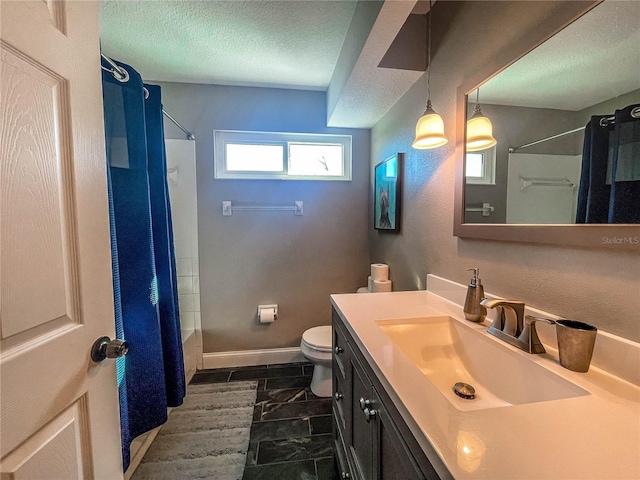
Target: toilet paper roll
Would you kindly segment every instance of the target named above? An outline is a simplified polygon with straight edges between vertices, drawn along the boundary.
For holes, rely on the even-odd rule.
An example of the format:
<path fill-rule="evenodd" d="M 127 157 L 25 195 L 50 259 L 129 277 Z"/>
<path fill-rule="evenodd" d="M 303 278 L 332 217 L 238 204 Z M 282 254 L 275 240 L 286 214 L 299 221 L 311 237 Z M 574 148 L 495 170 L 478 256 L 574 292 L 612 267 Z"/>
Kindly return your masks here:
<path fill-rule="evenodd" d="M 370 293 L 370 289 L 369 291 L 368 287 L 361 287 L 357 289 L 357 293 Z"/>
<path fill-rule="evenodd" d="M 267 308 L 263 309 L 259 309 L 259 319 L 260 323 L 273 323 L 276 318 L 275 313 L 275 309 L 273 308 Z"/>
<path fill-rule="evenodd" d="M 392 281 L 388 280 L 374 280 L 373 285 L 372 293 L 391 292 L 392 290 Z"/>
<path fill-rule="evenodd" d="M 374 281 L 388 280 L 389 276 L 389 268 L 387 264 L 377 263 L 379 264 L 371 264 L 371 276 Z"/>
<path fill-rule="evenodd" d="M 373 290 L 373 283 L 374 281 L 372 277 L 370 275 L 368 278 L 368 284 L 367 288 L 369 292 L 372 292 Z"/>

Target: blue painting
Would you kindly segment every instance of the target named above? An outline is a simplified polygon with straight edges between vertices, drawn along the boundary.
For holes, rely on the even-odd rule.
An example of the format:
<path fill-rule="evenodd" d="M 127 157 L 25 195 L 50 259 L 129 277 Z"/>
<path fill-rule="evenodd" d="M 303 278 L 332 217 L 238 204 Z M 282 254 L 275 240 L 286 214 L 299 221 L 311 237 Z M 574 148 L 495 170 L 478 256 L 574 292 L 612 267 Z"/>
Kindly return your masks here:
<path fill-rule="evenodd" d="M 399 211 L 400 207 L 399 203 L 400 195 L 399 187 L 400 167 L 401 154 L 396 154 L 375 166 L 374 203 L 374 228 L 379 230 L 398 231 L 400 218 Z"/>

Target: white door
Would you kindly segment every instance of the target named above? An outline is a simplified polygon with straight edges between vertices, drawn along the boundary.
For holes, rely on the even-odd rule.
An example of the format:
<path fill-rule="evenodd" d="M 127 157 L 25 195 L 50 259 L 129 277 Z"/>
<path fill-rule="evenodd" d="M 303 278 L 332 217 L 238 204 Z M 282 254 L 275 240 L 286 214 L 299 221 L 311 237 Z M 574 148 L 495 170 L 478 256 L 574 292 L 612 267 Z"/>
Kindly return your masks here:
<path fill-rule="evenodd" d="M 119 479 L 122 475 L 117 389 L 114 359 L 95 364 L 90 359 L 91 344 L 100 336 L 114 336 L 114 324 L 102 103 L 97 2 L 48 0 L 44 1 L 0 1 L 1 78 L 0 83 L 0 446 L 2 479 Z"/>

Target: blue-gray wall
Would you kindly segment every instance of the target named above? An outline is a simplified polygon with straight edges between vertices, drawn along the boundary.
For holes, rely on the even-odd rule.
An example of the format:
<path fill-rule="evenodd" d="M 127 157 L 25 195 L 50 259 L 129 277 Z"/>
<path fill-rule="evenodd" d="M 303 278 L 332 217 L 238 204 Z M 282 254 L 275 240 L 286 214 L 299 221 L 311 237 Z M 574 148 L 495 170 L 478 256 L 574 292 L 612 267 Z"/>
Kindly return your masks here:
<path fill-rule="evenodd" d="M 438 149 L 419 151 L 411 148 L 416 121 L 423 112 L 426 95 L 426 76 L 416 83 L 372 129 L 372 165 L 396 152 L 406 152 L 402 221 L 402 232 L 398 235 L 382 235 L 370 229 L 371 262 L 388 262 L 396 290 L 423 288 L 426 274 L 431 273 L 462 283 L 468 282 L 470 276 L 466 268 L 479 267 L 486 291 L 508 298 L 523 300 L 529 305 L 560 315 L 592 323 L 604 330 L 636 341 L 640 341 L 640 302 L 637 295 L 640 282 L 640 258 L 636 252 L 614 250 L 606 247 L 590 249 L 564 246 L 538 245 L 456 238 L 452 235 L 454 206 L 456 95 L 458 86 L 520 37 L 539 28 L 565 2 L 508 2 L 468 1 L 468 2 L 435 2 L 433 25 L 447 25 L 440 44 L 432 59 L 431 94 L 434 109 L 443 116 L 449 143 Z"/>
<path fill-rule="evenodd" d="M 202 312 L 203 352 L 214 352 L 298 346 L 304 329 L 330 323 L 329 294 L 354 292 L 358 287 L 366 285 L 369 261 L 367 232 L 368 224 L 368 193 L 370 146 L 370 131 L 326 128 L 326 96 L 325 92 L 190 84 L 162 83 L 163 104 L 166 110 L 196 135 L 196 149 L 201 302 Z M 255 180 L 214 180 L 213 151 L 213 129 L 346 134 L 353 136 L 353 180 L 349 182 Z M 223 200 L 261 205 L 293 205 L 294 200 L 304 200 L 304 216 L 294 216 L 292 212 L 234 212 L 231 217 L 222 217 L 221 205 Z M 256 319 L 256 305 L 278 303 L 280 310 L 279 320 L 270 325 L 259 325 Z M 167 138 L 185 138 L 180 131 L 165 121 Z"/>

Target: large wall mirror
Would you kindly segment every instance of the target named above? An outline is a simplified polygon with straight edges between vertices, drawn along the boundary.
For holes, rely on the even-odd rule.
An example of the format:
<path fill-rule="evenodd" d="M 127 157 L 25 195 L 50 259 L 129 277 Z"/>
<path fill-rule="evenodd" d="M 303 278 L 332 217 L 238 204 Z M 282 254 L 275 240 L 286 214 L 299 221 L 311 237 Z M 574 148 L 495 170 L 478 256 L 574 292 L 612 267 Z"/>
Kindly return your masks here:
<path fill-rule="evenodd" d="M 524 36 L 519 44 L 497 56 L 495 63 L 463 83 L 458 90 L 456 208 L 453 234 L 462 237 L 599 247 L 640 249 L 640 73 L 640 3 L 606 0 L 602 2 L 568 2 L 538 31 Z M 478 110 L 492 123 L 495 145 L 486 148 L 473 146 L 471 128 L 467 122 Z"/>

